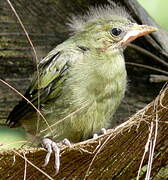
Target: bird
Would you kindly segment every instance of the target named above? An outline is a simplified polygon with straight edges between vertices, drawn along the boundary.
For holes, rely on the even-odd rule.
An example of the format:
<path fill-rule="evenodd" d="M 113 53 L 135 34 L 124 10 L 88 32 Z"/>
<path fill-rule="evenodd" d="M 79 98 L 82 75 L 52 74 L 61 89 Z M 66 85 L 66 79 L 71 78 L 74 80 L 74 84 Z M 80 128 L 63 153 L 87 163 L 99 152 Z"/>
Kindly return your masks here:
<path fill-rule="evenodd" d="M 7 122 L 10 127 L 22 126 L 27 133 L 28 140 L 36 139 L 34 147 L 43 142 L 45 148 L 50 151 L 48 155 L 53 151 L 58 152 L 57 143 L 61 142 L 72 143 L 80 142 L 89 138 L 94 134 L 99 134 L 102 128 L 110 128 L 114 123 L 113 116 L 122 100 L 126 91 L 127 83 L 127 74 L 123 52 L 128 43 L 139 37 L 156 31 L 157 28 L 146 25 L 139 25 L 131 20 L 129 13 L 124 9 L 118 6 L 113 7 L 109 6 L 101 6 L 97 7 L 90 7 L 88 11 L 85 15 L 74 16 L 70 19 L 68 24 L 71 34 L 69 38 L 57 46 L 46 55 L 38 64 L 38 71 L 35 73 L 31 83 L 24 96 L 36 107 L 39 109 L 44 118 L 41 117 L 32 106 L 32 105 L 23 98 L 14 108 L 7 118 Z M 59 172 L 59 159 L 56 168 Z M 46 155 L 45 166 L 49 160 Z"/>

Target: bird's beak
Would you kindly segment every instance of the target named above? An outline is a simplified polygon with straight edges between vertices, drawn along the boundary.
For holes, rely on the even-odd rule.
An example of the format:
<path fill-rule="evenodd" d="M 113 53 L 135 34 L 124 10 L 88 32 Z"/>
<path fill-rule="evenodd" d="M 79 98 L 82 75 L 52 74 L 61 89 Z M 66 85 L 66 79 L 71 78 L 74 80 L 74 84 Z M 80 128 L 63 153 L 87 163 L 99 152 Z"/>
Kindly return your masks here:
<path fill-rule="evenodd" d="M 121 44 L 122 46 L 126 45 L 137 38 L 141 36 L 143 36 L 152 32 L 154 32 L 158 30 L 156 27 L 154 27 L 146 25 L 142 25 L 134 24 L 127 33 L 124 37 L 122 41 L 121 40 Z"/>

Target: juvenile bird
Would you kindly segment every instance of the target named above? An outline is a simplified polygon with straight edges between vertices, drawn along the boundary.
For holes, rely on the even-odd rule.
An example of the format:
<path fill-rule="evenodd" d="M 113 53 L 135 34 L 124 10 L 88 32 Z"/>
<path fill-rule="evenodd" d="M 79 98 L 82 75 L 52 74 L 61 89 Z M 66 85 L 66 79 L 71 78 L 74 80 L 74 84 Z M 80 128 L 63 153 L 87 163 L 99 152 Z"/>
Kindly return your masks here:
<path fill-rule="evenodd" d="M 8 117 L 7 121 L 11 127 L 18 125 L 24 127 L 28 134 L 28 138 L 32 140 L 34 136 L 39 144 L 41 139 L 44 145 L 48 150 L 50 155 L 52 150 L 57 151 L 57 144 L 52 142 L 61 142 L 66 138 L 74 143 L 84 140 L 90 137 L 95 133 L 99 133 L 102 128 L 108 128 L 112 126 L 113 122 L 112 117 L 124 96 L 127 82 L 127 76 L 123 54 L 123 51 L 128 43 L 141 36 L 156 31 L 156 28 L 145 25 L 139 25 L 130 21 L 128 13 L 119 7 L 113 8 L 109 7 L 104 7 L 90 8 L 90 10 L 84 17 L 73 17 L 69 27 L 73 30 L 73 35 L 68 39 L 54 48 L 38 65 L 39 73 L 36 73 L 29 88 L 25 93 L 25 97 L 29 99 L 38 108 L 38 98 L 40 105 L 40 110 L 46 119 L 46 121 L 42 118 L 37 118 L 37 114 L 34 108 L 23 99 L 13 110 Z M 58 173 L 59 168 L 59 161 L 56 167 Z M 49 163 L 47 155 L 45 164 Z M 53 141 L 50 142 L 51 137 Z"/>

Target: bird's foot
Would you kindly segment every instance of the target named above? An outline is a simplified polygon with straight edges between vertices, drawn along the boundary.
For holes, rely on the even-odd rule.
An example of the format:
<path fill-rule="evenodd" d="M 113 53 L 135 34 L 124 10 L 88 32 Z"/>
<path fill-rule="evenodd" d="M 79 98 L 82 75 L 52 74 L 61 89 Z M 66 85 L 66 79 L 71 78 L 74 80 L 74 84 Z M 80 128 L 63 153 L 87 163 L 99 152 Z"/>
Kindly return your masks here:
<path fill-rule="evenodd" d="M 104 128 L 102 128 L 101 131 L 101 135 L 103 135 L 107 133 L 107 130 Z M 96 133 L 94 134 L 93 135 L 93 139 L 97 139 L 99 135 Z"/>
<path fill-rule="evenodd" d="M 45 158 L 45 162 L 43 166 L 43 167 L 47 165 L 49 163 L 50 157 L 52 152 L 54 152 L 55 156 L 55 164 L 56 174 L 58 174 L 60 166 L 60 148 L 62 145 L 66 145 L 70 147 L 71 147 L 71 144 L 69 140 L 68 139 L 64 139 L 64 140 L 58 143 L 55 142 L 50 139 L 51 138 L 45 137 L 47 138 L 43 138 L 42 141 L 42 146 L 47 150 L 47 154 Z"/>

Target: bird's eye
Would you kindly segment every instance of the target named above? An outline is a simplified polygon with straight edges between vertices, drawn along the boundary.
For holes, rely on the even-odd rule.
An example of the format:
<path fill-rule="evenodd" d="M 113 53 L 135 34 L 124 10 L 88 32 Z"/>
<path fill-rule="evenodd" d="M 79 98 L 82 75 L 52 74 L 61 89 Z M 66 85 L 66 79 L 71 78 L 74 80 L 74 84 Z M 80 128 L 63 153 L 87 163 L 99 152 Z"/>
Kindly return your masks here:
<path fill-rule="evenodd" d="M 121 34 L 122 32 L 123 31 L 119 28 L 114 28 L 111 30 L 111 34 L 114 36 L 117 36 Z"/>

